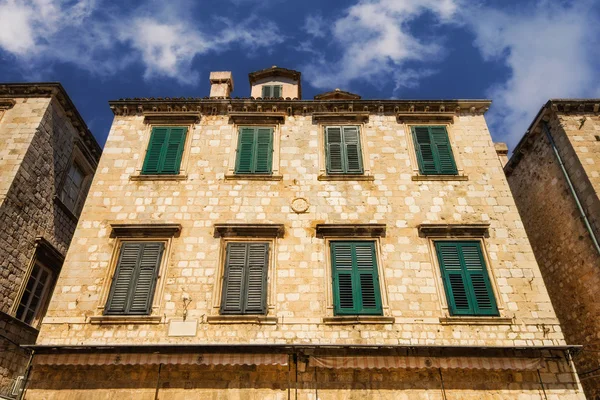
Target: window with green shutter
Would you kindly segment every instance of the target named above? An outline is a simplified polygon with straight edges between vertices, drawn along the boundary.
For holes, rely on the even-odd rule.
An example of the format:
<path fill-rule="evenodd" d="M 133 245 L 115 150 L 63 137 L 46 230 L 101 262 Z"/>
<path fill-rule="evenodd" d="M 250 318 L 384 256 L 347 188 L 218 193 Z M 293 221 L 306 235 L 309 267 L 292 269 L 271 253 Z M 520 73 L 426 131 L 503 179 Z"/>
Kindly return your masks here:
<path fill-rule="evenodd" d="M 151 311 L 153 297 L 164 247 L 164 242 L 123 242 L 121 247 L 118 261 L 107 303 L 105 309 L 105 314 L 149 315 Z"/>
<path fill-rule="evenodd" d="M 282 85 L 263 85 L 262 88 L 262 98 L 278 98 L 282 97 Z"/>
<path fill-rule="evenodd" d="M 227 246 L 221 305 L 221 314 L 265 314 L 267 305 L 267 280 L 269 243 L 245 242 L 229 242 Z"/>
<path fill-rule="evenodd" d="M 447 131 L 445 126 L 413 126 L 412 131 L 419 165 L 420 173 L 424 175 L 455 175 L 458 173 L 451 147 Z"/>
<path fill-rule="evenodd" d="M 334 315 L 382 315 L 382 308 L 375 249 L 375 242 L 367 241 L 332 241 L 331 246 L 331 252 L 334 304 Z"/>
<path fill-rule="evenodd" d="M 263 127 L 241 127 L 239 131 L 235 174 L 270 174 L 272 170 L 273 136 L 273 128 Z"/>
<path fill-rule="evenodd" d="M 187 127 L 153 127 L 142 170 L 142 174 L 148 175 L 159 174 L 179 174 L 181 161 L 184 148 L 187 131 Z"/>
<path fill-rule="evenodd" d="M 363 174 L 363 168 L 359 129 L 359 126 L 327 126 L 325 129 L 325 139 L 327 166 L 327 174 Z"/>
<path fill-rule="evenodd" d="M 451 315 L 486 316 L 495 316 L 499 315 L 483 256 L 480 241 L 436 241 L 435 246 L 443 278 L 446 294 Z"/>

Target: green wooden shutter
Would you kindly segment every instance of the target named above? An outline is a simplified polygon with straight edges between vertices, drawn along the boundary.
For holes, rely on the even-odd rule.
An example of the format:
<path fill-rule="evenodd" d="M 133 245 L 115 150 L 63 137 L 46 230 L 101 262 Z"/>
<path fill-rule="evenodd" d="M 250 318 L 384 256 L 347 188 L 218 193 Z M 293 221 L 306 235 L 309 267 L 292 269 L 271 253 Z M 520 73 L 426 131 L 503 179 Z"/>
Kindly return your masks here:
<path fill-rule="evenodd" d="M 154 127 L 152 130 L 148 147 L 142 170 L 142 174 L 157 174 L 160 170 L 160 164 L 162 160 L 163 149 L 168 137 L 168 127 Z"/>
<path fill-rule="evenodd" d="M 252 172 L 257 173 L 271 173 L 272 167 L 272 157 L 273 149 L 272 145 L 273 137 L 273 128 L 257 128 L 256 131 L 255 147 L 256 147 L 255 153 L 254 167 Z"/>
<path fill-rule="evenodd" d="M 331 242 L 331 254 L 333 273 L 334 311 L 336 315 L 382 315 L 381 297 L 379 286 L 374 242 Z"/>
<path fill-rule="evenodd" d="M 262 88 L 262 98 L 269 98 L 273 97 L 272 93 L 273 89 L 273 86 L 269 85 L 263 85 Z"/>
<path fill-rule="evenodd" d="M 451 315 L 498 315 L 498 311 L 482 254 L 480 243 L 473 241 L 456 242 L 438 241 L 436 247 Z"/>
<path fill-rule="evenodd" d="M 343 133 L 344 150 L 345 155 L 344 160 L 345 165 L 344 172 L 351 174 L 359 174 L 363 173 L 363 168 L 360 141 L 359 128 L 356 126 L 343 126 Z"/>
<path fill-rule="evenodd" d="M 247 247 L 245 243 L 228 243 L 226 259 L 225 272 L 223 283 L 223 290 L 221 304 L 221 314 L 241 314 L 243 309 L 243 288 L 245 280 L 245 267 L 247 263 Z"/>
<path fill-rule="evenodd" d="M 445 127 L 441 126 L 432 126 L 430 129 L 430 133 L 434 147 L 433 147 L 436 158 L 437 169 L 439 174 L 453 175 L 457 174 L 457 170 L 447 132 Z"/>
<path fill-rule="evenodd" d="M 447 132 L 446 127 L 442 126 L 414 126 L 412 128 L 414 141 L 421 174 L 428 175 L 454 175 L 458 173 L 457 170 Z"/>
<path fill-rule="evenodd" d="M 146 314 L 150 312 L 157 275 L 163 250 L 163 243 L 158 242 L 140 243 L 129 242 L 122 244 L 119 258 L 105 310 L 105 314 Z"/>
<path fill-rule="evenodd" d="M 276 98 L 280 98 L 282 95 L 282 86 L 280 85 L 274 85 L 273 88 L 273 95 L 272 97 Z"/>
<path fill-rule="evenodd" d="M 238 138 L 237 158 L 236 165 L 236 174 L 253 173 L 254 155 L 255 147 L 254 143 L 255 139 L 255 132 L 254 128 L 248 127 L 242 127 L 240 131 Z"/>
<path fill-rule="evenodd" d="M 248 253 L 248 263 L 246 269 L 245 294 L 245 302 L 243 312 L 246 314 L 266 314 L 267 284 L 268 254 L 268 243 L 247 243 Z"/>
<path fill-rule="evenodd" d="M 143 244 L 141 253 L 139 259 L 139 265 L 136 272 L 136 277 L 131 295 L 128 312 L 130 314 L 150 314 L 151 310 L 152 302 L 154 295 L 156 282 L 164 245 L 162 242 L 149 242 Z"/>
<path fill-rule="evenodd" d="M 178 174 L 180 170 L 180 165 L 185 143 L 187 131 L 187 127 L 153 127 L 141 174 Z"/>
<path fill-rule="evenodd" d="M 185 127 L 171 127 L 169 130 L 169 135 L 166 143 L 162 167 L 159 173 L 164 174 L 178 174 L 180 170 L 181 158 L 182 158 L 187 130 Z"/>
<path fill-rule="evenodd" d="M 268 243 L 228 243 L 221 306 L 221 314 L 266 314 L 266 307 L 268 257 Z"/>
<path fill-rule="evenodd" d="M 326 147 L 327 169 L 327 173 L 332 174 L 344 173 L 343 152 L 342 129 L 338 126 L 330 126 L 326 128 L 326 136 L 325 141 Z"/>

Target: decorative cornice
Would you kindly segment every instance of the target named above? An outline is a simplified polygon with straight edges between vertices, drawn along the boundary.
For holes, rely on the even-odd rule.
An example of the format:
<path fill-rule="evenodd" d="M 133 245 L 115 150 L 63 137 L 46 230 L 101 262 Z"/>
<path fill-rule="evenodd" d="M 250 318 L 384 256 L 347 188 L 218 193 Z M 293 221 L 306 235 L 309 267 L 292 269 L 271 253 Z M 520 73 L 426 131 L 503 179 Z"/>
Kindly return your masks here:
<path fill-rule="evenodd" d="M 178 237 L 182 228 L 180 224 L 168 223 L 158 224 L 129 224 L 113 223 L 115 224 L 110 224 L 112 229 L 110 236 L 112 238 L 119 237 L 136 238 L 159 237 Z"/>
<path fill-rule="evenodd" d="M 480 115 L 485 113 L 489 108 L 491 101 L 487 100 L 307 100 L 289 99 L 233 98 L 206 98 L 139 98 L 121 99 L 108 102 L 115 116 L 141 116 L 148 112 L 181 113 L 193 113 L 199 115 L 229 115 L 233 113 L 252 113 L 285 112 L 288 116 L 303 115 L 312 115 L 316 113 L 366 113 L 370 115 L 396 115 L 404 113 L 425 113 L 424 117 L 434 118 L 444 112 L 453 115 Z"/>
<path fill-rule="evenodd" d="M 425 223 L 418 226 L 420 237 L 487 237 L 489 234 L 489 223 L 459 224 L 433 224 Z"/>
<path fill-rule="evenodd" d="M 594 99 L 550 99 L 543 105 L 525 133 L 515 148 L 511 157 L 503 169 L 507 175 L 511 174 L 529 148 L 534 142 L 537 135 L 541 133 L 541 128 L 539 124 L 541 121 L 549 119 L 551 115 L 565 114 L 574 115 L 580 114 L 581 115 L 588 114 L 599 115 L 600 111 L 600 98 Z"/>
<path fill-rule="evenodd" d="M 61 268 L 64 261 L 64 255 L 50 242 L 42 236 L 35 237 L 36 258 L 40 259 L 44 264 L 51 268 L 55 269 L 56 272 L 59 272 Z"/>
<path fill-rule="evenodd" d="M 316 224 L 316 238 L 333 237 L 386 237 L 386 224 Z"/>
<path fill-rule="evenodd" d="M 301 74 L 299 71 L 273 66 L 273 67 L 249 73 L 249 81 L 251 86 L 259 80 L 270 77 L 279 76 L 287 78 L 298 81 L 299 84 L 301 79 Z"/>
<path fill-rule="evenodd" d="M 285 229 L 283 224 L 246 224 L 226 223 L 222 224 L 214 224 L 214 238 L 223 237 L 276 237 L 280 238 L 284 236 Z"/>
<path fill-rule="evenodd" d="M 44 82 L 40 83 L 0 83 L 0 103 L 7 100 L 10 101 L 15 98 L 53 97 L 56 98 L 63 108 L 67 116 L 70 120 L 74 128 L 78 130 L 80 138 L 96 161 L 99 160 L 102 150 L 98 143 L 61 84 L 57 82 Z"/>

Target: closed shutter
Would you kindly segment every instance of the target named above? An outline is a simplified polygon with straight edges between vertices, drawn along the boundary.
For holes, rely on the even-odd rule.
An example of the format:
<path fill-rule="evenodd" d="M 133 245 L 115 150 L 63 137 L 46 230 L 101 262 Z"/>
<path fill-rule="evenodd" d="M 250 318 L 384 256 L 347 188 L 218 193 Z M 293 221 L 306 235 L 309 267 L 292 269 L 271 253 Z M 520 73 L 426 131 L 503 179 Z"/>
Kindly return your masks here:
<path fill-rule="evenodd" d="M 336 315 L 382 315 L 382 310 L 374 242 L 331 242 L 331 254 L 333 273 L 334 311 Z"/>
<path fill-rule="evenodd" d="M 152 129 L 151 135 L 142 170 L 142 174 L 157 174 L 160 169 L 160 164 L 162 159 L 163 149 L 168 136 L 168 128 L 164 127 L 156 127 Z"/>
<path fill-rule="evenodd" d="M 363 173 L 363 169 L 359 130 L 358 126 L 328 126 L 325 131 L 325 135 L 327 166 L 327 174 L 358 174 Z"/>
<path fill-rule="evenodd" d="M 273 95 L 272 97 L 276 98 L 280 98 L 282 95 L 282 86 L 280 85 L 276 85 L 274 86 L 273 87 Z"/>
<path fill-rule="evenodd" d="M 335 127 L 326 127 L 326 140 L 327 172 L 331 174 L 340 173 L 344 173 L 342 133 L 341 127 Z"/>
<path fill-rule="evenodd" d="M 165 155 L 161 171 L 162 174 L 178 174 L 180 170 L 180 165 L 184 147 L 187 128 L 181 127 L 173 127 L 169 129 L 169 136 L 166 144 Z"/>
<path fill-rule="evenodd" d="M 185 143 L 187 131 L 187 127 L 154 127 L 152 131 L 142 170 L 142 174 L 178 174 L 180 170 L 180 165 Z"/>
<path fill-rule="evenodd" d="M 345 172 L 358 174 L 363 172 L 361 149 L 360 143 L 359 130 L 358 126 L 343 126 L 343 138 L 345 149 Z"/>
<path fill-rule="evenodd" d="M 132 242 L 122 243 L 121 250 L 105 312 L 107 314 L 150 314 L 151 306 L 159 267 L 164 246 L 161 242 L 136 243 Z"/>
<path fill-rule="evenodd" d="M 446 128 L 442 126 L 414 126 L 412 128 L 416 151 L 419 165 L 420 173 L 426 175 L 453 175 L 457 174 L 457 170 L 449 140 Z"/>
<path fill-rule="evenodd" d="M 254 156 L 254 145 L 255 133 L 253 128 L 241 128 L 239 133 L 237 155 L 236 169 L 236 173 L 240 174 L 247 173 L 252 173 L 253 164 Z"/>
<path fill-rule="evenodd" d="M 263 85 L 262 88 L 262 98 L 270 98 L 271 96 L 271 86 L 267 85 Z"/>
<path fill-rule="evenodd" d="M 253 172 L 256 173 L 271 173 L 272 159 L 272 154 L 273 150 L 272 146 L 273 130 L 270 128 L 256 128 L 256 137 L 255 166 Z"/>
<path fill-rule="evenodd" d="M 472 241 L 457 242 L 437 241 L 436 249 L 444 281 L 445 288 L 451 315 L 499 315 L 482 254 L 480 243 Z"/>
<path fill-rule="evenodd" d="M 272 173 L 273 134 L 273 129 L 260 127 L 242 127 L 239 134 L 235 173 L 240 174 L 256 173 L 267 174 Z"/>
<path fill-rule="evenodd" d="M 221 314 L 266 314 L 268 256 L 268 243 L 228 243 L 221 306 Z"/>

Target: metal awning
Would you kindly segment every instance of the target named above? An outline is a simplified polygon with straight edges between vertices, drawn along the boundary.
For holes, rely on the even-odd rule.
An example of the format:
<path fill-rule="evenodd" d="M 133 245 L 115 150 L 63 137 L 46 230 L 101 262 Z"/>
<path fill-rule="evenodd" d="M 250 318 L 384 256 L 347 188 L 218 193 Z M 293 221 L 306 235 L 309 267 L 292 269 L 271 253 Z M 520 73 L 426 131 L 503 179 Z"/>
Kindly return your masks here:
<path fill-rule="evenodd" d="M 207 353 L 185 353 L 173 354 L 151 353 L 74 353 L 68 354 L 38 354 L 33 359 L 33 365 L 140 365 L 163 364 L 186 364 L 209 365 L 288 365 L 289 356 L 285 354 L 241 353 Z"/>
<path fill-rule="evenodd" d="M 411 357 L 389 356 L 366 356 L 362 357 L 344 356 L 311 356 L 309 359 L 309 367 L 316 367 L 338 369 L 420 369 L 431 368 L 454 369 L 475 369 L 498 370 L 535 370 L 541 367 L 544 359 L 537 358 L 464 357 Z"/>

